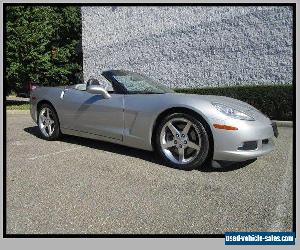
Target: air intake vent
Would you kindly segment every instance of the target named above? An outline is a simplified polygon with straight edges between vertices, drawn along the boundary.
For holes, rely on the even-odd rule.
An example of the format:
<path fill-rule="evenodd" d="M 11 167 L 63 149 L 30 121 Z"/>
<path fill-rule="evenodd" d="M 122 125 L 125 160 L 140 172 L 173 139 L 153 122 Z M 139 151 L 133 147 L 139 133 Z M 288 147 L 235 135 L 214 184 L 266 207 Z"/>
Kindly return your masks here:
<path fill-rule="evenodd" d="M 268 144 L 269 143 L 269 139 L 264 139 L 263 141 L 262 139 L 262 144 Z"/>
<path fill-rule="evenodd" d="M 239 147 L 237 148 L 240 150 L 253 150 L 257 149 L 257 141 L 249 141 L 245 142 Z"/>

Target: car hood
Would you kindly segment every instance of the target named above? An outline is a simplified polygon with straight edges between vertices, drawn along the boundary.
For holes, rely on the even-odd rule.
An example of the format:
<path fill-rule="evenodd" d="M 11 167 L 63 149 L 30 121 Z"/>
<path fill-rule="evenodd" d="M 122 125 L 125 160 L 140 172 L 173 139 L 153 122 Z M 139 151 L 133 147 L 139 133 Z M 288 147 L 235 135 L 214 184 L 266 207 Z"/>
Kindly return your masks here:
<path fill-rule="evenodd" d="M 202 99 L 204 99 L 211 102 L 221 103 L 222 104 L 227 105 L 238 110 L 243 111 L 255 110 L 258 111 L 258 110 L 254 108 L 254 107 L 247 103 L 233 98 L 222 96 L 208 95 L 204 95 L 202 96 L 198 96 Z"/>
<path fill-rule="evenodd" d="M 270 121 L 271 120 L 260 111 L 251 105 L 245 102 L 232 98 L 223 96 L 209 95 L 186 94 L 181 94 L 179 93 L 180 96 L 187 98 L 191 98 L 195 100 L 210 102 L 210 103 L 214 102 L 223 104 L 228 106 L 245 113 L 249 115 L 255 119 L 258 120 Z"/>

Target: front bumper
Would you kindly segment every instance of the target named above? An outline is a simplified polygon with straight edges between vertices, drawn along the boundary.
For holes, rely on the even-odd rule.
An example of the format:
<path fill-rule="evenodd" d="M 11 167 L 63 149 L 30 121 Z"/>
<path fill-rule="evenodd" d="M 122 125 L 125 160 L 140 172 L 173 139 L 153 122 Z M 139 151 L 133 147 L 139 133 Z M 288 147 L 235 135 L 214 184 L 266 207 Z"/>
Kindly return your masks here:
<path fill-rule="evenodd" d="M 274 136 L 274 130 L 271 121 L 266 122 L 252 121 L 235 121 L 235 126 L 239 129 L 234 131 L 229 131 L 220 129 L 212 128 L 214 139 L 214 153 L 213 160 L 234 161 L 243 161 L 258 158 L 256 157 L 262 156 L 271 152 L 274 148 L 274 144 L 273 140 Z M 256 146 L 255 149 L 243 149 L 242 145 L 248 142 L 256 142 Z"/>

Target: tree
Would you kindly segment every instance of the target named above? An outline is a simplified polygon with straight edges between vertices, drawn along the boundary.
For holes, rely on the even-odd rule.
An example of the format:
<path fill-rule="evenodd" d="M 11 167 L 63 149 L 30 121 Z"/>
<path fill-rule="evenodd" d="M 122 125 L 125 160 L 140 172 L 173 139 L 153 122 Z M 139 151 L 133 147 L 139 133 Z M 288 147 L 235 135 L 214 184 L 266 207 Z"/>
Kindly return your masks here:
<path fill-rule="evenodd" d="M 42 86 L 65 85 L 75 81 L 75 75 L 82 73 L 82 53 L 78 52 L 78 46 L 81 46 L 81 17 L 80 8 L 71 6 L 63 7 L 37 6 L 8 6 L 6 12 L 6 78 L 8 91 L 24 89 L 29 82 L 34 82 Z"/>

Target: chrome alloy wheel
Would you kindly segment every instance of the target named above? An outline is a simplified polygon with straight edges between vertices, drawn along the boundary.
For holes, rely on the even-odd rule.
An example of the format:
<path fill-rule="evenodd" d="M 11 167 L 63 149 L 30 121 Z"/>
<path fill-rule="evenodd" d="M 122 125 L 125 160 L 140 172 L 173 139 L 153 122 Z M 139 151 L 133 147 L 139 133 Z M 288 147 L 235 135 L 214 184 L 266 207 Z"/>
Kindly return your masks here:
<path fill-rule="evenodd" d="M 46 107 L 42 109 L 39 114 L 39 127 L 41 131 L 45 137 L 49 137 L 53 134 L 55 127 L 55 121 L 54 121 L 51 109 L 47 107 Z"/>
<path fill-rule="evenodd" d="M 201 139 L 200 132 L 196 125 L 189 120 L 184 118 L 173 118 L 166 123 L 163 127 L 160 134 L 160 144 L 163 152 L 168 159 L 174 163 L 179 164 L 186 164 L 192 162 L 198 155 L 200 151 L 201 147 Z"/>

